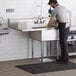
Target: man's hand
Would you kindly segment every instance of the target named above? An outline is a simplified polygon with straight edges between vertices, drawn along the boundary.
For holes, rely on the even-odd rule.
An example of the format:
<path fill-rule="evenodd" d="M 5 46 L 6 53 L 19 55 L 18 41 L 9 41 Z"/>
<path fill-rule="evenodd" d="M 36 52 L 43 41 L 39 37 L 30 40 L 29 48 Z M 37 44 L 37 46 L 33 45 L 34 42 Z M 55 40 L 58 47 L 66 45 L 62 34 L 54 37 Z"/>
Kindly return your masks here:
<path fill-rule="evenodd" d="M 53 20 L 54 22 L 54 17 L 52 15 L 47 25 L 46 26 L 47 30 L 48 29 L 52 27 Z"/>
<path fill-rule="evenodd" d="M 48 28 L 49 28 L 47 24 L 45 27 Z"/>
<path fill-rule="evenodd" d="M 48 24 L 45 26 L 48 30 L 50 27 L 48 25 Z"/>

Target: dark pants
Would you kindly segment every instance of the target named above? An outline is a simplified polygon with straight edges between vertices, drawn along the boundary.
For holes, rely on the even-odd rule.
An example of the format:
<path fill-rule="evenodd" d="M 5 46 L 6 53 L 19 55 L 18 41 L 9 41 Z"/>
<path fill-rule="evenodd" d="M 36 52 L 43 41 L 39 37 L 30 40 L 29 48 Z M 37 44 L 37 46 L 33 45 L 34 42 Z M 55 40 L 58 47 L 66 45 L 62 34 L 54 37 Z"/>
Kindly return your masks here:
<path fill-rule="evenodd" d="M 69 28 L 64 27 L 66 26 L 66 23 L 59 23 L 58 21 L 59 29 L 59 39 L 61 50 L 61 59 L 66 62 L 70 61 L 69 60 L 68 51 L 68 46 L 67 37 L 68 39 Z"/>

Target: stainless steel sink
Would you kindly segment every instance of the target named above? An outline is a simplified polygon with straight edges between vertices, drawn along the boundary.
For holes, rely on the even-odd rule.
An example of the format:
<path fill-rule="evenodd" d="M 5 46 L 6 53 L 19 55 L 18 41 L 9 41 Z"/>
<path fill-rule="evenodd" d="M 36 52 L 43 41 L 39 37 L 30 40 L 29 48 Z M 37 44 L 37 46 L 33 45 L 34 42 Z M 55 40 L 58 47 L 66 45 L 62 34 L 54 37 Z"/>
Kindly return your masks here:
<path fill-rule="evenodd" d="M 7 34 L 9 33 L 9 30 L 6 24 L 4 19 L 2 18 L 4 17 L 0 17 L 0 35 Z"/>
<path fill-rule="evenodd" d="M 4 28 L 0 29 L 0 35 L 7 34 L 9 33 L 9 28 Z"/>
<path fill-rule="evenodd" d="M 45 27 L 48 22 L 49 18 L 42 18 L 40 19 L 36 18 L 38 19 L 34 18 L 32 19 L 9 19 L 8 22 L 9 23 L 9 27 L 19 30 L 29 30 L 39 28 L 37 29 L 41 28 L 45 28 Z"/>
<path fill-rule="evenodd" d="M 9 29 L 6 24 L 2 24 L 0 27 L 0 35 L 7 34 L 9 33 Z"/>

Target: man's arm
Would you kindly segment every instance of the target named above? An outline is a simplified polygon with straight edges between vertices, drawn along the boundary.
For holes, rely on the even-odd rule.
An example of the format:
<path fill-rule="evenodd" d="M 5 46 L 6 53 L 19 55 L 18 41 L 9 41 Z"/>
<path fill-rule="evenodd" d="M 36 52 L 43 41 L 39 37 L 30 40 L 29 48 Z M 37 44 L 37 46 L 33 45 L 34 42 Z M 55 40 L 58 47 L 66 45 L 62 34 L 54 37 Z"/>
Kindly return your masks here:
<path fill-rule="evenodd" d="M 51 16 L 51 17 L 47 25 L 45 26 L 48 28 L 50 28 L 52 25 L 54 21 L 54 16 Z"/>

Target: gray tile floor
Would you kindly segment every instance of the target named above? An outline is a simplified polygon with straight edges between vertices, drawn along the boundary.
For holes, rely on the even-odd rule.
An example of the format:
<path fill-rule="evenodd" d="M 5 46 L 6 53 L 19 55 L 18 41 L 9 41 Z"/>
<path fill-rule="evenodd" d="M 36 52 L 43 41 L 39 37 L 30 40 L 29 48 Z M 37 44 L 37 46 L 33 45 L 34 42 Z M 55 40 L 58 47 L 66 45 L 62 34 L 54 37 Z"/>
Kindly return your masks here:
<path fill-rule="evenodd" d="M 41 62 L 37 59 L 31 60 L 33 59 L 22 59 L 24 60 L 20 60 L 6 61 L 0 62 L 0 76 L 76 76 L 76 70 L 75 69 L 73 70 L 59 71 L 55 72 L 51 72 L 38 74 L 32 74 L 28 72 L 22 70 L 15 67 L 17 65 L 30 64 L 35 63 L 39 63 Z M 76 63 L 76 58 L 71 58 L 70 61 L 74 63 Z"/>

